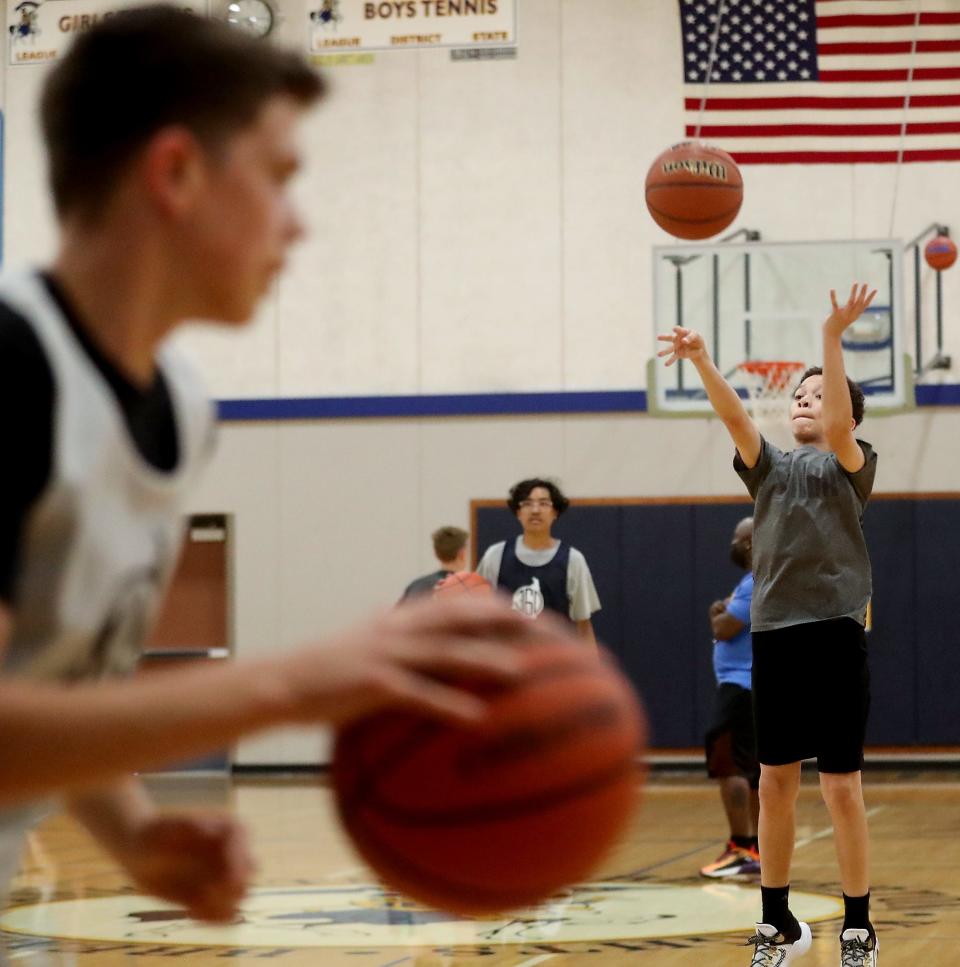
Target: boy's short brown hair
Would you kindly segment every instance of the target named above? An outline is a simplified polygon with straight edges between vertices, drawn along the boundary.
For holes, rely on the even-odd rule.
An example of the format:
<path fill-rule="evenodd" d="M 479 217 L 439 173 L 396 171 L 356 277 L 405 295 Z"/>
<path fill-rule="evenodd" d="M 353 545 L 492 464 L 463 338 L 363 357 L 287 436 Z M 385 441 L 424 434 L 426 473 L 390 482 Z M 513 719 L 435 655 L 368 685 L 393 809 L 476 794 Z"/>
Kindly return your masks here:
<path fill-rule="evenodd" d="M 187 127 L 205 146 L 213 148 L 254 121 L 263 104 L 276 95 L 287 95 L 306 106 L 323 96 L 325 82 L 295 52 L 259 41 L 226 24 L 167 5 L 160 4 L 113 12 L 80 36 L 46 77 L 41 106 L 41 122 L 48 155 L 50 185 L 58 215 L 80 210 L 90 215 L 106 202 L 127 166 L 158 131 L 173 124 Z"/>
<path fill-rule="evenodd" d="M 433 532 L 432 537 L 434 552 L 437 558 L 442 562 L 446 563 L 454 560 L 459 552 L 465 547 L 469 536 L 466 530 L 454 526 L 444 526 Z"/>

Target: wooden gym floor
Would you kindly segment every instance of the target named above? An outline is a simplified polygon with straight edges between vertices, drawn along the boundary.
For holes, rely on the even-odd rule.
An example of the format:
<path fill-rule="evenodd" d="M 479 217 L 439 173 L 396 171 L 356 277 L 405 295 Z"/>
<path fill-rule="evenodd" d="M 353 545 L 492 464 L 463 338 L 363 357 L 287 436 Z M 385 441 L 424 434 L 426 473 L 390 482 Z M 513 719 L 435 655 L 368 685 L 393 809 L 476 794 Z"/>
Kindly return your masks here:
<path fill-rule="evenodd" d="M 136 896 L 117 870 L 69 819 L 54 815 L 32 835 L 8 909 L 0 918 L 8 963 L 30 967 L 211 967 L 229 964 L 275 964 L 282 967 L 594 967 L 641 963 L 654 967 L 749 965 L 751 951 L 742 945 L 760 911 L 757 880 L 735 883 L 702 880 L 696 871 L 719 852 L 725 831 L 716 787 L 697 775 L 654 774 L 629 837 L 590 883 L 534 912 L 495 922 L 452 921 L 379 893 L 337 829 L 327 788 L 317 781 L 300 779 L 158 779 L 152 784 L 166 803 L 182 805 L 229 805 L 249 824 L 260 866 L 255 893 L 237 927 L 200 930 L 161 904 Z M 873 916 L 880 937 L 884 967 L 951 967 L 960 944 L 960 771 L 904 770 L 864 775 L 873 846 Z M 805 772 L 799 805 L 793 891 L 815 923 L 815 946 L 804 964 L 838 965 L 839 896 L 831 830 L 812 773 Z"/>

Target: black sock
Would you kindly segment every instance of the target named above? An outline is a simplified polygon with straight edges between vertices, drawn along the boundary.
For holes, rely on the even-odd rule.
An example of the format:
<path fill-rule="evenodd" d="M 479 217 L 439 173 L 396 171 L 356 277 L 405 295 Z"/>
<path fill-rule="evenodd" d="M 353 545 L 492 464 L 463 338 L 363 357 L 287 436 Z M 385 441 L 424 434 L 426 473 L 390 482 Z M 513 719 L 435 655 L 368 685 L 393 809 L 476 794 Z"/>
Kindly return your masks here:
<path fill-rule="evenodd" d="M 799 939 L 801 934 L 799 923 L 788 907 L 789 885 L 782 887 L 767 887 L 761 885 L 762 905 L 762 922 L 772 925 L 784 936 L 786 942 L 791 943 Z"/>
<path fill-rule="evenodd" d="M 875 936 L 874 930 L 869 918 L 869 906 L 870 892 L 863 896 L 853 897 L 843 894 L 845 913 L 841 933 L 848 928 L 867 929 L 871 937 Z"/>
<path fill-rule="evenodd" d="M 731 835 L 730 839 L 734 844 L 736 846 L 743 849 L 749 849 L 753 841 L 753 837 L 745 836 Z"/>

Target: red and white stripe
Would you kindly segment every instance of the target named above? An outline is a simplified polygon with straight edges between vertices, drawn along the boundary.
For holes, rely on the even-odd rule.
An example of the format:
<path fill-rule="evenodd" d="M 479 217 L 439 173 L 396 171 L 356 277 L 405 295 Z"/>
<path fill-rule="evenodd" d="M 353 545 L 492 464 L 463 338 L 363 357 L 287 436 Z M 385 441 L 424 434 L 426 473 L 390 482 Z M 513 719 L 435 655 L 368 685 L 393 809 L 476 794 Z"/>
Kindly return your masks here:
<path fill-rule="evenodd" d="M 902 140 L 903 162 L 960 160 L 960 0 L 816 0 L 819 82 L 685 85 L 686 136 L 695 137 L 701 117 L 701 100 L 706 96 L 699 137 L 722 145 L 740 163 L 816 163 L 897 162 Z"/>

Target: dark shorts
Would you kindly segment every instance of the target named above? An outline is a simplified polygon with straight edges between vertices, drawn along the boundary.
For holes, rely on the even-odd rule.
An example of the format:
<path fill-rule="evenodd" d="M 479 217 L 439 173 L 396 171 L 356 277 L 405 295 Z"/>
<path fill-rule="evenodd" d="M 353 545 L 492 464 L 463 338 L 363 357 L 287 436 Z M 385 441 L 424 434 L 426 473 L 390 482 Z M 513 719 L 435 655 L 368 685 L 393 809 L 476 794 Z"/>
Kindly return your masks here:
<path fill-rule="evenodd" d="M 724 778 L 740 775 L 748 780 L 752 788 L 758 788 L 760 771 L 756 753 L 751 692 L 733 683 L 719 684 L 716 694 L 712 721 L 705 738 L 705 750 L 708 775 L 712 778 Z"/>
<path fill-rule="evenodd" d="M 779 765 L 816 757 L 820 772 L 849 773 L 863 768 L 863 748 L 870 702 L 870 684 L 864 628 L 850 617 L 797 625 L 753 634 L 753 692 L 758 758 L 762 764 Z"/>

